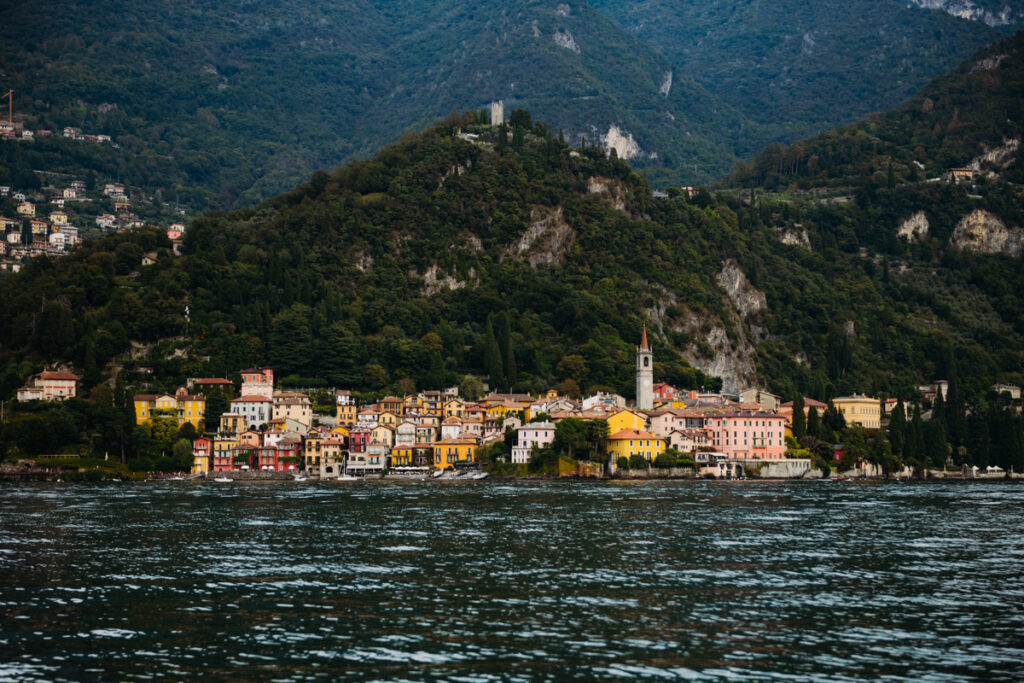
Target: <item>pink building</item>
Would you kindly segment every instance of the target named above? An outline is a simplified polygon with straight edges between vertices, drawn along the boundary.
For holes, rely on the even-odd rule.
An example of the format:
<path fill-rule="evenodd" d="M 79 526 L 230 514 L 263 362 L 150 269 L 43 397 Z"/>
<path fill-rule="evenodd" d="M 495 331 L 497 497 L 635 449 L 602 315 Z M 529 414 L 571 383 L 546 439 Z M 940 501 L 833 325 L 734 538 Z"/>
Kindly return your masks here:
<path fill-rule="evenodd" d="M 273 399 L 274 382 L 274 374 L 272 369 L 268 368 L 261 369 L 250 369 L 244 370 L 240 373 L 242 378 L 241 396 L 262 396 L 271 400 Z"/>
<path fill-rule="evenodd" d="M 534 445 L 542 448 L 549 445 L 553 442 L 555 433 L 555 425 L 550 422 L 542 422 L 538 423 L 530 423 L 521 427 L 517 431 L 517 437 L 511 453 L 512 462 L 518 464 L 525 464 L 529 462 L 531 453 Z"/>
<path fill-rule="evenodd" d="M 759 412 L 729 412 L 727 413 L 709 414 L 706 418 L 706 427 L 711 437 L 711 445 L 717 451 L 725 454 L 734 460 L 776 460 L 783 459 L 786 448 L 785 443 L 785 416 Z"/>

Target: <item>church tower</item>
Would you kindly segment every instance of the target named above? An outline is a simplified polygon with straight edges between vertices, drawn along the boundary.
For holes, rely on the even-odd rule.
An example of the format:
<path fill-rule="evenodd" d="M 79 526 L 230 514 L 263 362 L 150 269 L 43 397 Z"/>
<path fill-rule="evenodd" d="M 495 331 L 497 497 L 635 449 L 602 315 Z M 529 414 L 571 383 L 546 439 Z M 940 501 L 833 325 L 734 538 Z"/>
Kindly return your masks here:
<path fill-rule="evenodd" d="M 490 106 L 491 116 L 491 125 L 497 126 L 504 122 L 504 115 L 503 100 L 498 100 L 496 101 L 492 101 Z"/>
<path fill-rule="evenodd" d="M 644 326 L 640 345 L 637 350 L 636 389 L 636 409 L 641 410 L 653 410 L 653 355 L 649 346 L 646 331 L 646 326 Z"/>

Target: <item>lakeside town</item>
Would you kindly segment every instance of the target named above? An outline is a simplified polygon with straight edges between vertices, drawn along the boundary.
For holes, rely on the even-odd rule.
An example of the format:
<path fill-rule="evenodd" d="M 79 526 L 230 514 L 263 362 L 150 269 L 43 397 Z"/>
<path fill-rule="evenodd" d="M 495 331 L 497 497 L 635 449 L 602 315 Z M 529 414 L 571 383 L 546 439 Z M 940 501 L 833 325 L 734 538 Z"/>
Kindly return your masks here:
<path fill-rule="evenodd" d="M 563 476 L 695 476 L 709 478 L 814 478 L 825 476 L 808 450 L 796 441 L 818 420 L 838 420 L 869 435 L 883 434 L 893 415 L 905 411 L 901 401 L 857 394 L 832 398 L 827 404 L 806 396 L 791 402 L 758 387 L 732 394 L 682 390 L 653 380 L 653 354 L 644 328 L 636 353 L 637 400 L 631 403 L 618 394 L 600 392 L 577 400 L 550 390 L 540 395 L 492 392 L 470 399 L 457 386 L 382 399 L 361 405 L 351 390 L 333 390 L 333 406 L 315 405 L 311 392 L 277 387 L 272 368 L 243 369 L 239 388 L 227 378 L 194 378 L 171 394 L 139 393 L 132 398 L 136 427 L 191 435 L 191 476 L 228 481 L 238 478 L 281 477 L 324 480 L 370 477 L 485 477 L 489 470 L 509 475 L 526 474 L 532 464 L 556 447 L 569 445 L 569 469 L 559 460 L 554 472 Z M 71 372 L 47 371 L 35 375 L 17 393 L 18 401 L 60 401 L 75 397 L 78 377 Z M 832 459 L 844 476 L 912 475 L 910 466 L 891 472 L 852 453 L 845 460 L 844 444 L 835 444 Z M 949 382 L 941 380 L 919 387 L 925 405 L 937 406 L 949 398 Z M 1001 477 L 1011 475 L 996 465 L 981 469 L 964 465 L 940 476 Z M 992 390 L 1018 405 L 1022 394 L 1018 385 L 993 385 Z M 573 443 L 586 455 L 584 463 L 573 461 Z"/>

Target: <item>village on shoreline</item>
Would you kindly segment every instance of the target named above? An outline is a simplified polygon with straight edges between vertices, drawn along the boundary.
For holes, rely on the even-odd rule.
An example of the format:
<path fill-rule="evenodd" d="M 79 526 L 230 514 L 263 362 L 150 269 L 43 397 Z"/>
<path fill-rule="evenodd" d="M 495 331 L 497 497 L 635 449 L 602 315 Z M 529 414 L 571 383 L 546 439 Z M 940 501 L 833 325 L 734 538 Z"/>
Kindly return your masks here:
<path fill-rule="evenodd" d="M 240 391 L 227 378 L 195 378 L 172 394 L 138 394 L 133 397 L 135 429 L 185 436 L 191 444 L 191 471 L 173 477 L 217 481 L 351 481 L 369 478 L 467 480 L 489 477 L 516 478 L 718 479 L 923 478 L 998 479 L 1019 478 L 1022 473 L 955 462 L 951 456 L 938 467 L 913 466 L 891 456 L 892 420 L 907 419 L 901 401 L 858 395 L 835 397 L 827 403 L 800 396 L 790 403 L 763 389 L 753 388 L 735 393 L 686 391 L 653 380 L 653 355 L 644 328 L 636 354 L 637 394 L 632 405 L 621 395 L 599 392 L 578 400 L 551 390 L 538 396 L 519 393 L 482 393 L 483 384 L 385 397 L 361 406 L 352 390 L 333 390 L 333 406 L 314 405 L 312 392 L 277 388 L 271 367 L 242 370 Z M 45 456 L 3 465 L 2 479 L 71 478 L 90 472 L 67 456 Z M 74 399 L 79 377 L 69 372 L 47 371 L 35 375 L 18 393 L 19 402 Z M 926 402 L 941 405 L 948 395 L 948 381 L 920 387 Z M 812 435 L 840 427 L 847 441 L 827 447 Z M 1019 403 L 1019 386 L 998 385 L 992 389 Z"/>

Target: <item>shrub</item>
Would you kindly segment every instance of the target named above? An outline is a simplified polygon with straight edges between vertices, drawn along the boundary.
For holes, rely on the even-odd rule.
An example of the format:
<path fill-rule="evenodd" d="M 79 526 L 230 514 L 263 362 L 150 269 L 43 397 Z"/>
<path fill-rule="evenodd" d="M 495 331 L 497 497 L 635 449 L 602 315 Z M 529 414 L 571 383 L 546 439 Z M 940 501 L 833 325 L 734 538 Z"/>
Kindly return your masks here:
<path fill-rule="evenodd" d="M 622 469 L 627 469 L 629 466 L 629 459 L 624 456 L 619 456 L 616 462 L 617 468 Z"/>
<path fill-rule="evenodd" d="M 648 463 L 646 459 L 642 456 L 638 454 L 630 455 L 629 462 L 629 469 L 644 469 L 648 467 Z"/>
<path fill-rule="evenodd" d="M 678 462 L 678 457 L 672 453 L 663 452 L 656 457 L 654 463 L 655 467 L 662 469 L 668 469 L 676 466 Z"/>

